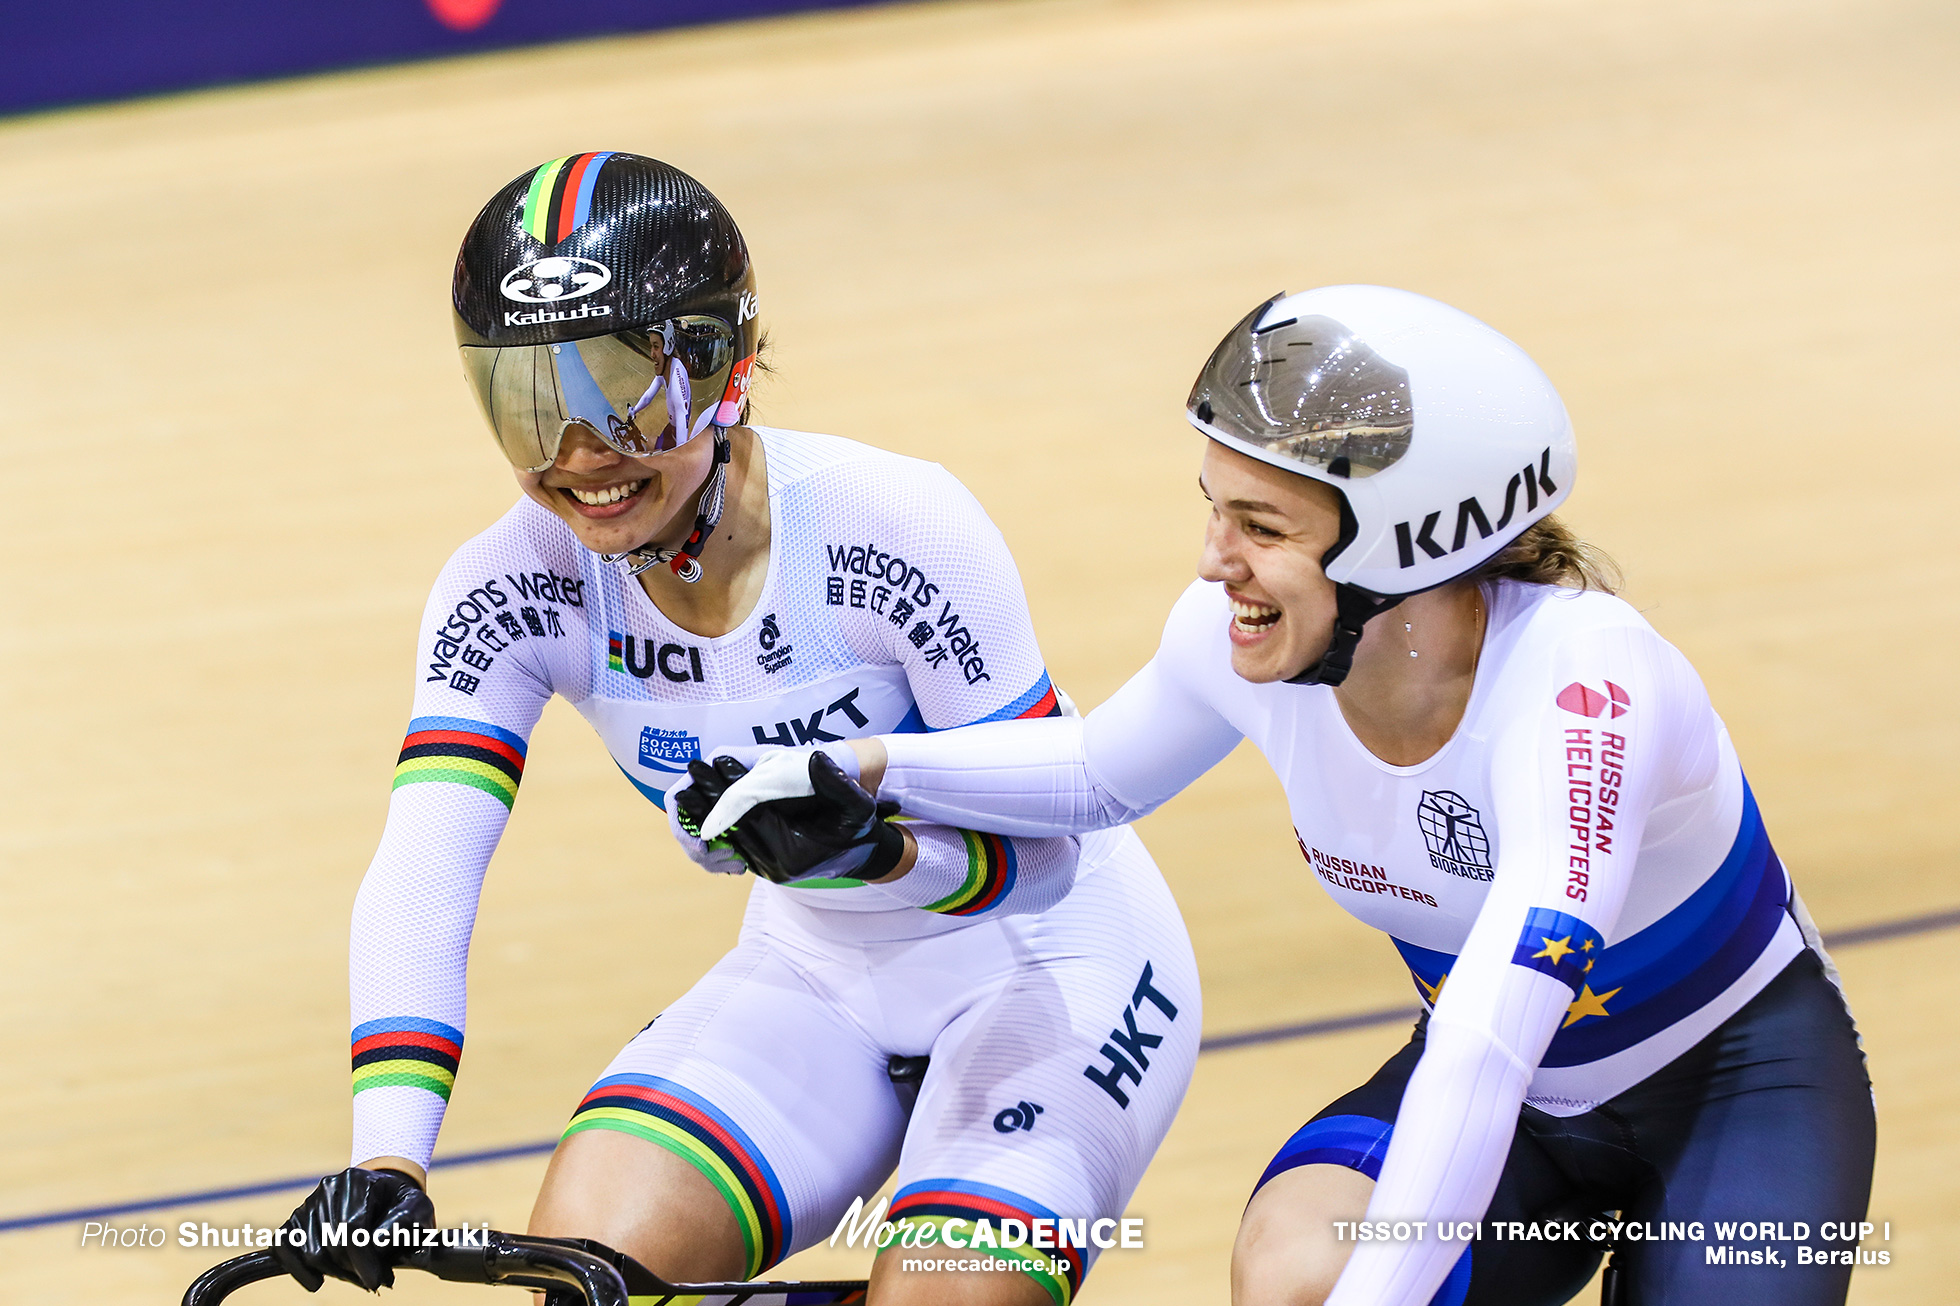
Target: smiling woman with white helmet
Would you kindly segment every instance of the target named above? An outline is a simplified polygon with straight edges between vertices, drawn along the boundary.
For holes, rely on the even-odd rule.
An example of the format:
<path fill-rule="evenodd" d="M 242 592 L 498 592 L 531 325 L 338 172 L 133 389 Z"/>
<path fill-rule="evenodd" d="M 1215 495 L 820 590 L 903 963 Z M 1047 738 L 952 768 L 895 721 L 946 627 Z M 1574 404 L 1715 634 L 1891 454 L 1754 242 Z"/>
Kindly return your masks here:
<path fill-rule="evenodd" d="M 1400 290 L 1342 285 L 1268 301 L 1235 326 L 1208 361 L 1189 400 L 1189 419 L 1209 437 L 1200 481 L 1213 504 L 1200 575 L 1175 607 L 1154 660 L 1084 720 L 992 724 L 955 736 L 857 741 L 864 785 L 908 814 L 1023 835 L 1087 831 L 1149 813 L 1250 738 L 1282 777 L 1299 846 L 1315 878 L 1347 911 L 1391 936 L 1427 1006 L 1411 1041 L 1368 1082 L 1321 1111 L 1282 1147 L 1255 1187 L 1234 1252 L 1234 1299 L 1242 1306 L 1329 1302 L 1344 1306 L 1565 1302 L 1587 1282 L 1616 1216 L 1621 1302 L 1841 1303 L 1850 1271 L 1819 1225 L 1863 1218 L 1875 1144 L 1869 1081 L 1835 974 L 1769 841 L 1728 736 L 1693 669 L 1607 583 L 1605 564 L 1550 515 L 1571 491 L 1576 449 L 1555 388 L 1515 344 L 1463 312 Z M 743 820 L 754 803 L 802 793 L 792 760 L 766 759 L 717 806 L 704 834 Z"/>

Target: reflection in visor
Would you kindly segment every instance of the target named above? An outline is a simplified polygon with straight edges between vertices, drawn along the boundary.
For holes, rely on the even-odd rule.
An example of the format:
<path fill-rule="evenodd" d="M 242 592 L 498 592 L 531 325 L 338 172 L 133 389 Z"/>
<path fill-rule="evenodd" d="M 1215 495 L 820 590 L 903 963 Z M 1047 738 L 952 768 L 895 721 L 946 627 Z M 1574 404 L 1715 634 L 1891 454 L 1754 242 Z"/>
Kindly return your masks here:
<path fill-rule="evenodd" d="M 631 331 L 558 344 L 498 348 L 466 346 L 461 349 L 465 370 L 497 442 L 514 466 L 536 473 L 554 462 L 566 430 L 574 423 L 584 426 L 608 446 L 628 456 L 644 456 L 675 448 L 707 428 L 721 406 L 711 402 L 696 406 L 695 395 L 720 399 L 731 367 L 732 332 L 716 318 L 684 318 L 668 324 L 657 334 Z M 666 355 L 665 375 L 656 358 Z M 666 404 L 654 406 L 664 390 Z"/>
<path fill-rule="evenodd" d="M 1235 328 L 1209 359 L 1187 403 L 1200 422 L 1230 437 L 1340 477 L 1365 477 L 1392 465 L 1407 452 L 1414 418 L 1405 371 L 1386 360 L 1339 322 L 1321 315 L 1289 320 L 1258 331 L 1252 326 L 1267 307 L 1263 306 Z"/>

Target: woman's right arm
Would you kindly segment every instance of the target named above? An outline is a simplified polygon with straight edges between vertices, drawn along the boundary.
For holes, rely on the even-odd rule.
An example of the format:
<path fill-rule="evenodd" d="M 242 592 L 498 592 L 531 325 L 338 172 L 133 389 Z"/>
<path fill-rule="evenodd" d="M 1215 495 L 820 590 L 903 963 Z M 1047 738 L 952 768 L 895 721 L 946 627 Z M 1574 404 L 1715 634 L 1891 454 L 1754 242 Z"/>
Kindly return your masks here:
<path fill-rule="evenodd" d="M 576 611 L 519 594 L 473 543 L 451 560 L 434 588 L 420 627 L 414 709 L 396 766 L 386 828 L 355 902 L 350 939 L 354 1164 L 406 1161 L 426 1171 L 463 1047 L 468 949 L 483 877 L 514 803 L 530 734 L 550 693 L 549 652 L 577 635 Z"/>
<path fill-rule="evenodd" d="M 1158 652 L 1142 670 L 1086 718 L 1059 717 L 991 723 L 939 734 L 903 734 L 876 737 L 884 755 L 882 775 L 877 774 L 878 747 L 863 752 L 866 780 L 875 780 L 879 796 L 896 800 L 908 815 L 1001 834 L 1038 836 L 1082 833 L 1132 821 L 1154 810 L 1224 758 L 1242 737 L 1200 693 L 1214 604 L 1202 582 L 1189 589 L 1170 614 Z"/>

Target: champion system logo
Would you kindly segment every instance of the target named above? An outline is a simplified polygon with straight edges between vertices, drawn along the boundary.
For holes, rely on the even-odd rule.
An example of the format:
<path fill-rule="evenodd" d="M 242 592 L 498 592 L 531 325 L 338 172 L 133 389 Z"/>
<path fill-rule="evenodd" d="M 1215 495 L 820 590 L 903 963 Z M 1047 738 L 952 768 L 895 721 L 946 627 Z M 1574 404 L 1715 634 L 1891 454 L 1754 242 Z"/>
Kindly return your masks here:
<path fill-rule="evenodd" d="M 1610 713 L 1610 718 L 1619 718 L 1630 709 L 1630 696 L 1625 689 L 1610 681 L 1604 681 L 1605 692 L 1577 682 L 1568 685 L 1556 695 L 1555 703 L 1563 709 L 1592 719 Z"/>

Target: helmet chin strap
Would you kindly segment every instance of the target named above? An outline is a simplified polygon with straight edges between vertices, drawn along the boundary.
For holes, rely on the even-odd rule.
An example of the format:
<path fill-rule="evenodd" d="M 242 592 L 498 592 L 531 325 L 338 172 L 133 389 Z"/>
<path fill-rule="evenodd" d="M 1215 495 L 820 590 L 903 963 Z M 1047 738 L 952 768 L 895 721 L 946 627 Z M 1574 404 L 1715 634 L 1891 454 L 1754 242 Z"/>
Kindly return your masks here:
<path fill-rule="evenodd" d="M 1371 618 L 1396 606 L 1406 595 L 1383 597 L 1344 583 L 1336 583 L 1337 608 L 1332 639 L 1327 650 L 1317 661 L 1284 682 L 1291 684 L 1339 686 L 1347 677 L 1366 622 Z"/>
<path fill-rule="evenodd" d="M 724 429 L 716 426 L 713 430 L 714 458 L 711 473 L 701 498 L 692 532 L 677 550 L 649 542 L 621 553 L 600 555 L 602 562 L 623 564 L 626 576 L 635 577 L 656 566 L 667 565 L 681 581 L 691 584 L 697 582 L 703 573 L 698 557 L 723 514 L 725 503 L 726 470 L 733 454 Z"/>

